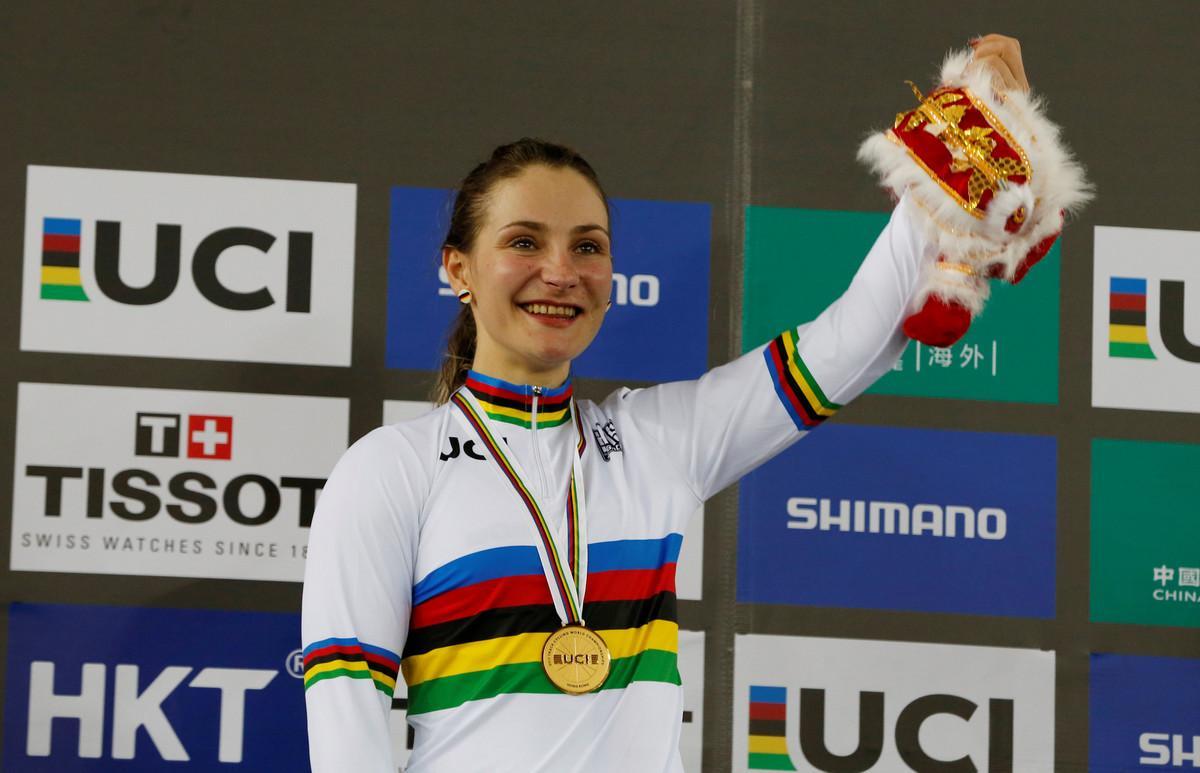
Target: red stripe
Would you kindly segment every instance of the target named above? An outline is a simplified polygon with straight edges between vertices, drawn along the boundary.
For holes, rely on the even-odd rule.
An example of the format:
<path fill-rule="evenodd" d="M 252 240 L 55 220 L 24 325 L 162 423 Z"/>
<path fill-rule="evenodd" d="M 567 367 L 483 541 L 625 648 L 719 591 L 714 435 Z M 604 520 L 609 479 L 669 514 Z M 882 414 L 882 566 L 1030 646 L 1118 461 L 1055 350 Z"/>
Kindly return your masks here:
<path fill-rule="evenodd" d="M 468 378 L 466 382 L 469 388 L 474 392 L 480 392 L 500 398 L 522 402 L 525 410 L 531 410 L 533 396 L 498 387 L 494 387 L 474 379 Z M 561 410 L 570 399 L 573 392 L 573 385 L 564 394 L 553 398 L 543 398 L 541 408 L 554 411 Z"/>
<path fill-rule="evenodd" d="M 472 616 L 494 608 L 534 605 L 552 605 L 553 601 L 544 575 L 522 575 L 498 578 L 447 591 L 423 602 L 413 609 L 410 622 L 411 628 L 418 628 Z"/>
<path fill-rule="evenodd" d="M 366 662 L 384 666 L 394 670 L 398 668 L 399 663 L 378 654 L 366 651 L 356 645 L 331 645 L 331 646 L 312 651 L 304 659 L 306 666 L 312 659 L 331 654 L 335 654 L 361 656 Z"/>
<path fill-rule="evenodd" d="M 43 251 L 66 252 L 80 252 L 80 236 L 76 235 L 43 234 Z"/>
<path fill-rule="evenodd" d="M 1110 309 L 1118 310 L 1137 311 L 1146 311 L 1146 295 L 1139 294 L 1117 293 L 1110 293 Z"/>
<path fill-rule="evenodd" d="M 751 702 L 750 707 L 749 719 L 754 720 L 786 720 L 786 704 L 780 703 L 771 703 Z"/>
<path fill-rule="evenodd" d="M 622 600 L 636 600 L 650 597 L 664 591 L 675 592 L 675 563 L 667 563 L 657 569 L 635 570 L 613 570 L 588 575 L 586 602 Z"/>
<path fill-rule="evenodd" d="M 789 400 L 796 409 L 805 425 L 811 427 L 820 423 L 818 419 L 814 418 L 792 390 L 784 374 L 785 365 L 782 359 L 783 351 L 783 342 L 777 338 L 770 347 L 773 363 L 776 370 L 775 376 L 782 389 L 783 393 L 787 395 Z"/>

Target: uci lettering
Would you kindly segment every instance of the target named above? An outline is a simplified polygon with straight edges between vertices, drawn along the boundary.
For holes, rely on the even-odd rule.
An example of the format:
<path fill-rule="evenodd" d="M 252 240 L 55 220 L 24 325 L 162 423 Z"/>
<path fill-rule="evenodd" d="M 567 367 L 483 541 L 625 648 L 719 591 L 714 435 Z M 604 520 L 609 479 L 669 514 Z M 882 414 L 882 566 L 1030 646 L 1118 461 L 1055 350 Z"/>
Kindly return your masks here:
<path fill-rule="evenodd" d="M 914 699 L 898 713 L 894 731 L 895 744 L 900 757 L 913 770 L 934 773 L 974 773 L 983 769 L 991 773 L 1013 773 L 1014 702 L 1009 699 L 990 699 L 988 707 L 988 746 L 986 767 L 980 768 L 969 755 L 950 760 L 936 758 L 922 747 L 920 738 L 922 725 L 932 717 L 943 713 L 969 722 L 979 705 L 967 699 L 949 694 L 931 694 Z M 801 688 L 800 695 L 799 740 L 802 755 L 816 769 L 830 773 L 861 773 L 872 769 L 883 755 L 885 727 L 884 692 L 860 691 L 857 747 L 849 754 L 833 754 L 826 744 L 825 690 Z"/>
<path fill-rule="evenodd" d="M 1193 343 L 1186 337 L 1184 321 L 1185 287 L 1184 282 L 1180 281 L 1163 280 L 1160 285 L 1160 334 L 1164 345 L 1172 355 L 1187 362 L 1200 363 L 1200 344 Z"/>
<path fill-rule="evenodd" d="M 165 508 L 170 517 L 182 523 L 198 524 L 210 521 L 218 511 L 217 481 L 202 472 L 183 471 L 174 475 L 166 483 L 167 499 L 159 490 L 163 483 L 149 470 L 129 469 L 116 472 L 111 479 L 111 494 L 124 499 L 116 499 L 106 496 L 107 471 L 103 468 L 87 468 L 83 495 L 86 518 L 103 518 L 107 509 L 120 518 L 132 521 L 144 521 L 155 517 Z M 229 518 L 236 523 L 247 526 L 263 525 L 276 518 L 282 506 L 281 489 L 295 489 L 299 491 L 298 510 L 299 526 L 310 527 L 318 492 L 324 487 L 325 479 L 282 476 L 277 483 L 263 475 L 245 474 L 234 477 L 223 485 L 220 502 Z M 65 481 L 85 478 L 84 468 L 30 465 L 26 467 L 26 476 L 44 478 L 46 482 L 44 516 L 61 517 Z M 243 504 L 243 492 L 256 492 L 261 503 L 254 512 Z"/>
<path fill-rule="evenodd" d="M 180 275 L 182 227 L 178 225 L 158 224 L 156 233 L 154 275 L 149 282 L 140 286 L 132 286 L 122 279 L 120 271 L 121 239 L 121 223 L 112 221 L 97 221 L 95 238 L 95 280 L 100 291 L 116 302 L 129 305 L 152 305 L 166 300 L 176 289 Z M 193 282 L 200 294 L 217 306 L 236 311 L 250 311 L 268 307 L 277 302 L 266 286 L 251 291 L 235 290 L 224 285 L 218 275 L 217 264 L 226 251 L 235 247 L 247 247 L 266 254 L 275 243 L 276 237 L 262 230 L 244 227 L 231 227 L 218 230 L 204 237 L 195 249 L 191 264 Z M 287 286 L 285 307 L 288 312 L 309 313 L 311 304 L 313 233 L 293 231 L 288 233 L 287 252 Z"/>
<path fill-rule="evenodd" d="M 450 450 L 439 454 L 440 460 L 444 461 L 458 457 L 460 452 L 460 442 L 458 438 L 454 436 L 449 436 Z M 478 453 L 475 449 L 475 445 L 474 440 L 467 440 L 462 446 L 462 451 L 467 457 L 478 460 L 485 460 L 486 458 Z"/>
<path fill-rule="evenodd" d="M 163 709 L 163 705 L 194 669 L 184 666 L 167 666 L 139 692 L 139 665 L 116 664 L 110 703 L 106 699 L 108 667 L 101 663 L 83 663 L 79 694 L 55 693 L 55 663 L 35 660 L 30 665 L 28 727 L 25 740 L 26 754 L 31 757 L 51 756 L 53 728 L 62 726 L 61 720 L 74 720 L 79 723 L 77 756 L 81 758 L 99 758 L 103 756 L 106 705 L 112 705 L 110 752 L 111 759 L 135 760 L 137 735 L 142 728 L 161 759 L 171 761 L 187 761 L 191 758 Z M 274 670 L 207 667 L 200 670 L 188 684 L 189 688 L 216 689 L 220 691 L 217 734 L 219 762 L 238 763 L 242 762 L 247 692 L 265 689 L 279 672 Z"/>

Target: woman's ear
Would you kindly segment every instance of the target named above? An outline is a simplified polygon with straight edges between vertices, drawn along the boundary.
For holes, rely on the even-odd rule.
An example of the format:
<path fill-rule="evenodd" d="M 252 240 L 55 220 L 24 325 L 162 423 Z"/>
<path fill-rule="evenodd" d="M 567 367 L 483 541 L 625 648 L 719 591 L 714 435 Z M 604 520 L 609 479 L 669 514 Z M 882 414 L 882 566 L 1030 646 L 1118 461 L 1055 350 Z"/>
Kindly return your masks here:
<path fill-rule="evenodd" d="M 451 286 L 456 292 L 462 289 L 470 289 L 469 267 L 465 254 L 453 247 L 445 246 L 442 249 L 442 264 Z"/>

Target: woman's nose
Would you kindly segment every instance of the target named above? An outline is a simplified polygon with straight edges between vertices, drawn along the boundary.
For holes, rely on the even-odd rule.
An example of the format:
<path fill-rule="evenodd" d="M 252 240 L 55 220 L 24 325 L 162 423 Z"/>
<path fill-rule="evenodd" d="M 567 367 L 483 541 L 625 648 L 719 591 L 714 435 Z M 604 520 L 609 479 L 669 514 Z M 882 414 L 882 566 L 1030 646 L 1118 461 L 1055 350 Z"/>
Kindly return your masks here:
<path fill-rule="evenodd" d="M 562 248 L 553 250 L 549 253 L 542 267 L 542 276 L 544 281 L 556 287 L 571 287 L 579 282 L 579 273 L 569 249 Z"/>

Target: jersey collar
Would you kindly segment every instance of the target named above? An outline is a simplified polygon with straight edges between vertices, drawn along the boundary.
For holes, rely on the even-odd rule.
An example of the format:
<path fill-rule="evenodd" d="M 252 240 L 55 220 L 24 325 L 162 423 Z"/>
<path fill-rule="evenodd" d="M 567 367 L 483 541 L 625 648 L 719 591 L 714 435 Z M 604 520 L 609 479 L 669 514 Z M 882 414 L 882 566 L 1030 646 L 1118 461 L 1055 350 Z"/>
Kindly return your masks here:
<path fill-rule="evenodd" d="M 471 391 L 491 419 L 527 428 L 532 428 L 532 412 L 534 396 L 534 385 L 517 384 L 483 374 L 471 368 L 467 374 L 464 386 Z M 571 420 L 571 399 L 573 392 L 570 376 L 560 387 L 543 387 L 538 398 L 538 429 L 562 425 Z"/>

